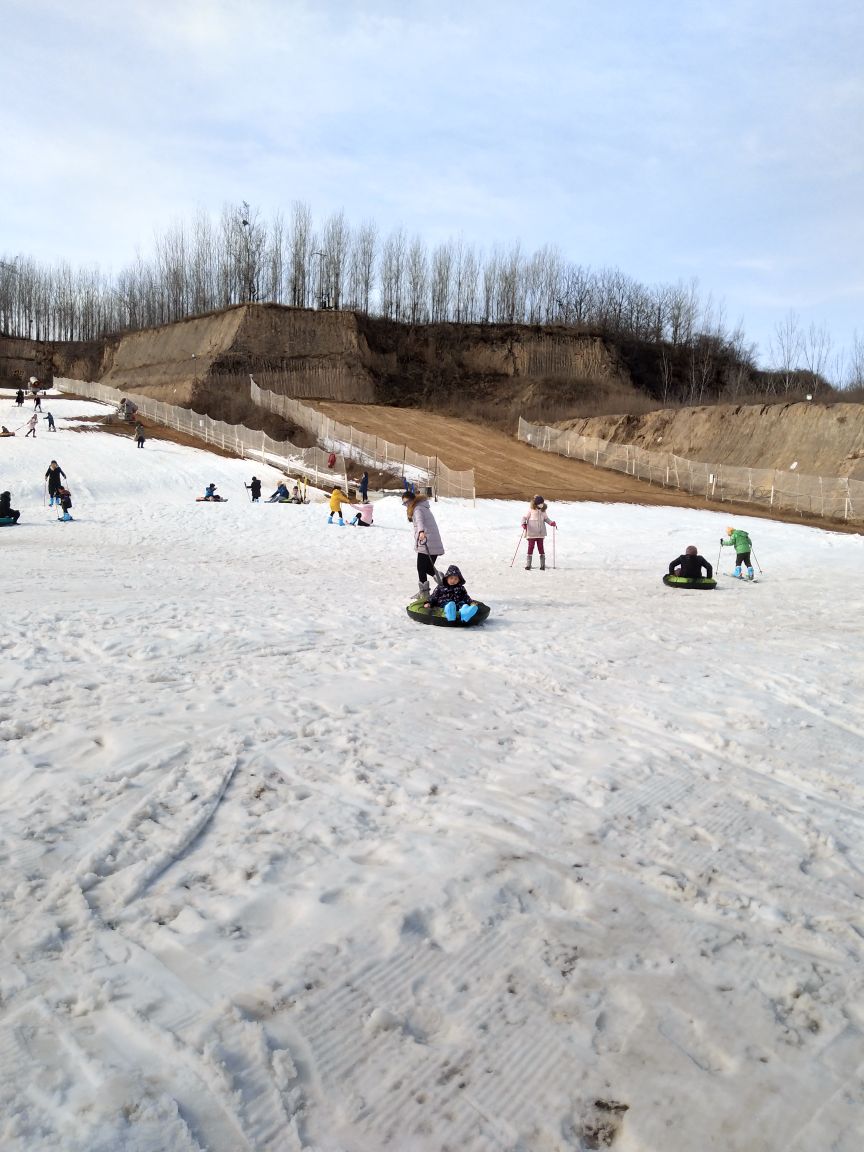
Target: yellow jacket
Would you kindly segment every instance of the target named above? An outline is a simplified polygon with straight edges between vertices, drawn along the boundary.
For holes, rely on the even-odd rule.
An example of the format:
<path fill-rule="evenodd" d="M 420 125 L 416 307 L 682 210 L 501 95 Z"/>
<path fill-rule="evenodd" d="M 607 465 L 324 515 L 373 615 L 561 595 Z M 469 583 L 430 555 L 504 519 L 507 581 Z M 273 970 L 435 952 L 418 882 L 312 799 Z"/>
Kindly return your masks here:
<path fill-rule="evenodd" d="M 330 499 L 329 505 L 331 513 L 337 513 L 341 516 L 341 505 L 351 503 L 348 499 L 338 488 L 333 490 Z"/>

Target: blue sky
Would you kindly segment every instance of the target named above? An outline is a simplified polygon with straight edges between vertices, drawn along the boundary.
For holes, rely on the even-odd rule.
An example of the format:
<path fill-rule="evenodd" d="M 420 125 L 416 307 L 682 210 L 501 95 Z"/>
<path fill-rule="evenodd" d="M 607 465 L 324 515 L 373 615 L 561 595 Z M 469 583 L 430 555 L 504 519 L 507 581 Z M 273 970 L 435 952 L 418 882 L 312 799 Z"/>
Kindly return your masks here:
<path fill-rule="evenodd" d="M 151 249 L 154 234 L 203 207 L 217 216 L 225 203 L 248 200 L 267 218 L 296 200 L 308 201 L 317 219 L 343 207 L 352 223 L 373 217 L 383 232 L 399 225 L 432 243 L 460 235 L 480 248 L 520 240 L 524 250 L 555 243 L 566 258 L 593 267 L 613 265 L 646 283 L 698 280 L 701 294 L 722 303 L 728 324 L 740 321 L 766 364 L 774 328 L 794 309 L 803 325 L 827 323 L 837 349 L 864 332 L 864 6 L 860 0 L 716 0 L 572 0 L 568 2 L 260 0 L 0 0 L 4 50 L 1 251 L 117 269 Z"/>

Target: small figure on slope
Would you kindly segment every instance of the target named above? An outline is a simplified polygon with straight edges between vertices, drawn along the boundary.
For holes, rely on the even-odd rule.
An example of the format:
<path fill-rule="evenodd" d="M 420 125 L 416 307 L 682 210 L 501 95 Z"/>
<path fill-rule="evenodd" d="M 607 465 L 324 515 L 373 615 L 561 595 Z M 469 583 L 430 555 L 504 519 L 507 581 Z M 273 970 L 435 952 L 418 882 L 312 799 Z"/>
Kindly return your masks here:
<path fill-rule="evenodd" d="M 34 394 L 34 411 L 42 411 L 41 404 L 41 395 L 37 390 Z"/>
<path fill-rule="evenodd" d="M 364 471 L 360 479 L 358 487 L 361 503 L 365 504 L 367 502 L 369 481 L 368 472 Z"/>
<path fill-rule="evenodd" d="M 702 579 L 703 568 L 708 579 L 712 578 L 713 572 L 712 565 L 699 554 L 695 546 L 691 545 L 686 548 L 685 552 L 669 564 L 668 574 L 690 579 Z"/>
<path fill-rule="evenodd" d="M 360 505 L 357 513 L 350 523 L 354 526 L 373 526 L 373 506 L 370 502 L 365 502 Z"/>
<path fill-rule="evenodd" d="M 261 482 L 257 477 L 253 475 L 251 482 L 244 486 L 251 492 L 251 500 L 253 503 L 259 501 L 261 494 Z"/>
<path fill-rule="evenodd" d="M 285 483 L 280 481 L 276 489 L 266 502 L 277 502 L 288 499 L 289 495 L 287 487 Z"/>
<path fill-rule="evenodd" d="M 55 501 L 59 504 L 59 493 L 67 476 L 60 467 L 56 460 L 52 459 L 45 474 L 49 499 L 49 507 L 54 505 Z"/>
<path fill-rule="evenodd" d="M 414 528 L 414 546 L 417 559 L 417 568 L 419 584 L 418 598 L 426 598 L 430 595 L 429 576 L 432 576 L 437 584 L 441 583 L 442 577 L 435 567 L 435 562 L 445 551 L 437 524 L 426 496 L 406 490 L 402 493 L 402 502 L 408 517 Z"/>
<path fill-rule="evenodd" d="M 736 566 L 732 574 L 736 578 L 754 579 L 754 570 L 751 564 L 751 557 L 752 543 L 749 534 L 743 530 L 727 527 L 727 539 L 721 538 L 721 548 L 727 546 L 734 547 L 736 554 Z M 742 574 L 742 568 L 746 568 L 746 576 Z"/>
<path fill-rule="evenodd" d="M 0 520 L 9 520 L 12 524 L 16 524 L 20 515 L 19 510 L 11 509 L 11 495 L 9 491 L 0 493 Z"/>
<path fill-rule="evenodd" d="M 15 433 L 11 431 L 4 425 L 0 425 L 0 437 L 14 437 Z"/>
<path fill-rule="evenodd" d="M 291 491 L 290 502 L 297 504 L 301 504 L 308 501 L 305 498 L 297 484 L 295 484 Z M 305 483 L 304 485 L 304 494 L 305 492 Z"/>
<path fill-rule="evenodd" d="M 540 570 L 545 570 L 545 563 L 544 540 L 547 534 L 546 524 L 558 528 L 556 522 L 550 520 L 547 515 L 547 506 L 541 495 L 535 495 L 529 507 L 529 512 L 522 518 L 522 527 L 528 542 L 528 554 L 525 568 L 529 571 L 532 567 L 533 553 L 536 545 L 540 561 Z"/>
<path fill-rule="evenodd" d="M 20 387 L 16 392 L 15 400 L 16 406 L 20 407 L 23 406 L 24 400 L 24 392 Z"/>
<path fill-rule="evenodd" d="M 217 485 L 214 482 L 206 486 L 205 490 L 204 501 L 221 502 L 223 498 L 215 493 Z"/>
<path fill-rule="evenodd" d="M 338 524 L 344 527 L 344 521 L 342 511 L 342 505 L 349 503 L 348 499 L 343 493 L 340 488 L 336 487 L 332 491 L 329 504 L 330 510 L 330 514 L 327 522 L 332 523 L 334 514 L 338 515 Z"/>
<path fill-rule="evenodd" d="M 134 431 L 134 437 L 139 449 L 143 448 L 145 441 L 145 433 L 143 425 L 139 422 L 137 422 Z"/>
<path fill-rule="evenodd" d="M 51 412 L 50 411 L 45 414 L 43 418 L 47 421 L 49 431 L 56 431 L 55 421 Z"/>
<path fill-rule="evenodd" d="M 28 430 L 24 437 L 26 438 L 32 435 L 35 440 L 36 436 L 36 427 L 38 419 L 37 415 L 34 413 L 27 422 Z"/>
<path fill-rule="evenodd" d="M 450 565 L 444 574 L 443 581 L 429 596 L 426 606 L 441 607 L 447 620 L 454 623 L 458 615 L 464 624 L 476 615 L 478 608 L 467 593 L 464 579 L 459 568 L 455 565 Z"/>
<path fill-rule="evenodd" d="M 60 487 L 57 498 L 63 514 L 57 518 L 63 521 L 70 521 L 73 519 L 70 514 L 70 509 L 72 505 L 71 495 L 67 487 Z"/>

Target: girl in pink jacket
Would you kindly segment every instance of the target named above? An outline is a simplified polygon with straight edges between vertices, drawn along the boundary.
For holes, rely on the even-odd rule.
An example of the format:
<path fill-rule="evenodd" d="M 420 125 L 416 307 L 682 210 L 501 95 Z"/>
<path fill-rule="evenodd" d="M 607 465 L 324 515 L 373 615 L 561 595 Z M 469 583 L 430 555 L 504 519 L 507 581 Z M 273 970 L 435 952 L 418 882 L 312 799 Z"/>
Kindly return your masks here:
<path fill-rule="evenodd" d="M 541 495 L 535 495 L 529 507 L 529 512 L 522 518 L 522 527 L 528 541 L 528 555 L 525 567 L 527 571 L 532 568 L 533 552 L 536 545 L 540 560 L 540 570 L 545 570 L 544 539 L 547 535 L 546 524 L 557 527 L 556 523 L 547 517 L 547 506 Z"/>

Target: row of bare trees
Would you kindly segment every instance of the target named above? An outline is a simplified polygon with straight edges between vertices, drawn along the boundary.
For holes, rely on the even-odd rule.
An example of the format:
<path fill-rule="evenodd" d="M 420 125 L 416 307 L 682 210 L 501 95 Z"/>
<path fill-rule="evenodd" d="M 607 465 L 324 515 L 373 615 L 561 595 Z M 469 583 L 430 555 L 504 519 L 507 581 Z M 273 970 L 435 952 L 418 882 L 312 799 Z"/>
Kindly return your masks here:
<path fill-rule="evenodd" d="M 566 260 L 553 245 L 528 254 L 518 244 L 481 251 L 461 238 L 430 246 L 398 227 L 384 236 L 372 220 L 351 227 L 342 210 L 317 223 L 308 204 L 295 201 L 285 217 L 279 212 L 268 223 L 247 202 L 225 206 L 217 221 L 201 209 L 190 223 L 178 222 L 156 237 L 151 258 L 137 258 L 113 278 L 94 268 L 73 268 L 66 262 L 47 267 L 26 256 L 0 260 L 0 332 L 36 339 L 91 340 L 117 332 L 158 325 L 249 301 L 267 301 L 303 308 L 347 309 L 413 324 L 429 322 L 563 324 L 667 345 L 678 362 L 682 348 L 690 355 L 686 400 L 698 402 L 713 380 L 717 363 L 739 365 L 742 378 L 753 373 L 753 353 L 739 328 L 729 329 L 720 307 L 700 299 L 695 282 L 646 286 L 616 268 L 591 269 Z M 841 381 L 826 329 L 803 330 L 794 314 L 777 332 L 771 348 L 777 391 L 793 392 L 803 370 Z M 862 383 L 863 351 L 856 343 L 843 383 Z M 664 371 L 661 361 L 661 391 L 671 388 L 673 373 Z"/>

